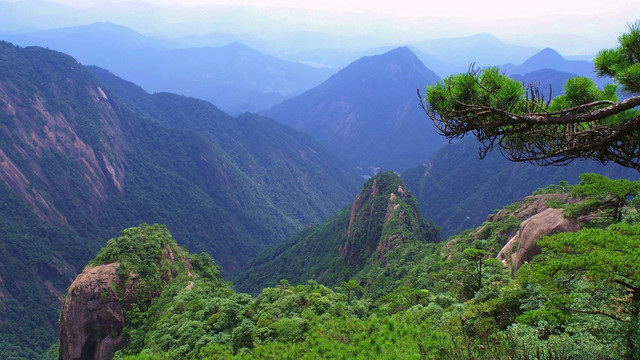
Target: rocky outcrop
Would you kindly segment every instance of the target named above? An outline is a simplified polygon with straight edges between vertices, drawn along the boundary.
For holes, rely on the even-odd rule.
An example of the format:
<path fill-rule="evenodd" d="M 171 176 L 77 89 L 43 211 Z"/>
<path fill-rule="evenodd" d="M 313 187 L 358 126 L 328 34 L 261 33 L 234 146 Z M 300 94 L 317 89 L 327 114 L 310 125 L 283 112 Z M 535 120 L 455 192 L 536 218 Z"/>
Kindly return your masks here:
<path fill-rule="evenodd" d="M 180 250 L 166 228 L 155 225 L 151 226 L 145 225 L 140 227 L 123 230 L 123 236 L 110 240 L 105 248 L 113 247 L 106 252 L 114 252 L 113 248 L 123 248 L 127 241 L 132 241 L 129 236 L 146 235 L 137 240 L 151 243 L 131 251 L 140 251 L 136 257 L 149 260 L 154 259 L 157 268 L 165 268 L 162 272 L 143 272 L 125 256 L 123 260 L 107 260 L 108 263 L 95 266 L 87 265 L 69 287 L 59 322 L 60 334 L 60 359 L 65 360 L 111 360 L 115 351 L 126 346 L 122 332 L 127 322 L 124 312 L 135 307 L 144 312 L 144 306 L 161 293 L 165 284 L 182 274 L 193 280 L 193 269 L 187 255 Z M 144 249 L 155 249 L 163 241 L 162 237 L 168 237 L 168 243 L 161 251 L 153 250 L 144 253 Z M 131 270 L 124 280 L 118 273 L 118 269 L 121 265 Z M 149 287 L 149 281 L 156 283 L 155 287 Z"/>
<path fill-rule="evenodd" d="M 344 242 L 338 247 L 338 252 L 349 266 L 356 267 L 366 263 L 378 262 L 389 252 L 406 242 L 409 238 L 421 241 L 440 241 L 439 233 L 435 230 L 428 227 L 428 222 L 423 221 L 413 196 L 396 173 L 390 172 L 380 173 L 366 183 L 352 204 L 348 223 L 343 232 Z M 377 255 L 370 258 L 373 253 Z"/>
<path fill-rule="evenodd" d="M 521 204 L 516 210 L 512 211 L 505 209 L 503 209 L 496 213 L 488 216 L 487 221 L 494 222 L 500 221 L 507 216 L 510 215 L 522 220 L 527 219 L 548 209 L 547 202 L 550 200 L 557 200 L 563 202 L 569 201 L 569 195 L 564 193 L 555 194 L 554 192 L 550 194 L 543 194 L 527 196 L 523 200 Z"/>
<path fill-rule="evenodd" d="M 570 232 L 579 230 L 580 226 L 573 221 L 566 218 L 562 215 L 563 209 L 546 208 L 545 210 L 530 217 L 521 224 L 520 228 L 517 232 L 506 244 L 497 256 L 498 259 L 503 261 L 504 264 L 511 267 L 513 274 L 517 271 L 521 265 L 530 260 L 534 256 L 540 253 L 540 249 L 536 243 L 542 237 L 551 235 L 558 232 Z"/>
<path fill-rule="evenodd" d="M 119 263 L 113 263 L 97 266 L 87 266 L 75 280 L 69 288 L 60 319 L 60 347 L 62 360 L 102 360 L 111 359 L 115 350 L 122 348 L 125 344 L 122 333 L 125 323 L 125 307 L 119 298 L 118 293 L 119 279 L 116 272 Z M 132 284 L 136 282 L 131 280 L 124 292 L 126 301 L 127 296 L 131 294 Z"/>

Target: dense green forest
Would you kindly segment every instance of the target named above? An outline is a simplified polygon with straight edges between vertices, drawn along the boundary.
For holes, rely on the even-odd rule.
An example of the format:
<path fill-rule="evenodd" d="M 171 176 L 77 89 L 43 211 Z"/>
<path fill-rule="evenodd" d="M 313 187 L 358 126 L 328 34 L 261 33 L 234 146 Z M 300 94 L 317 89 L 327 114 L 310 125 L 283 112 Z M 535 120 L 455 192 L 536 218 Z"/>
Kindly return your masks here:
<path fill-rule="evenodd" d="M 379 359 L 636 359 L 640 357 L 638 301 L 635 295 L 640 291 L 637 242 L 640 238 L 640 218 L 635 197 L 640 189 L 640 183 L 623 180 L 612 180 L 596 174 L 584 174 L 580 184 L 573 186 L 564 182 L 538 190 L 532 196 L 503 208 L 481 226 L 439 243 L 418 241 L 401 244 L 397 248 L 404 256 L 374 265 L 388 270 L 382 275 L 395 281 L 392 288 L 381 292 L 367 288 L 365 279 L 355 276 L 334 286 L 325 286 L 314 280 L 294 283 L 282 278 L 277 285 L 264 288 L 256 296 L 236 292 L 220 278 L 219 270 L 206 255 L 189 255 L 196 276 L 191 278 L 179 275 L 166 282 L 146 265 L 158 258 L 159 250 L 149 255 L 123 251 L 132 240 L 141 249 L 160 249 L 168 244 L 175 249 L 174 240 L 168 242 L 166 227 L 145 225 L 124 231 L 121 237 L 112 239 L 90 264 L 94 265 L 116 261 L 126 268 L 125 274 L 143 274 L 143 283 L 160 290 L 159 295 L 130 309 L 125 332 L 129 345 L 116 353 L 115 359 L 314 359 L 318 358 Z M 495 257 L 524 221 L 522 214 L 542 206 L 562 211 L 564 218 L 580 223 L 583 230 L 555 234 L 539 242 L 542 253 L 526 263 L 514 274 Z M 146 232 L 143 242 L 137 236 L 141 228 Z M 161 237 L 165 243 L 155 244 Z"/>
<path fill-rule="evenodd" d="M 439 230 L 432 221 L 421 216 L 416 199 L 399 176 L 392 172 L 384 172 L 376 175 L 365 183 L 351 206 L 346 207 L 322 224 L 315 226 L 309 226 L 283 243 L 262 253 L 247 264 L 230 278 L 238 290 L 256 294 L 264 287 L 278 284 L 279 280 L 284 278 L 294 283 L 302 283 L 311 279 L 316 280 L 328 286 L 336 286 L 345 281 L 358 277 L 369 292 L 382 293 L 389 292 L 394 285 L 394 278 L 388 271 L 404 271 L 401 264 L 414 256 L 407 249 L 421 243 L 436 242 L 440 240 Z"/>

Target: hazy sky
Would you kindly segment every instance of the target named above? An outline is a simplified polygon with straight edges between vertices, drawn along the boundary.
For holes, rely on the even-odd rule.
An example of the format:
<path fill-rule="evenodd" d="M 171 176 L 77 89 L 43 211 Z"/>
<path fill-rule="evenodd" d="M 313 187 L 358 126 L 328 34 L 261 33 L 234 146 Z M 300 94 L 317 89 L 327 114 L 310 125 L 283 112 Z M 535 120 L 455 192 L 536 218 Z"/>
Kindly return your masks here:
<path fill-rule="evenodd" d="M 292 8 L 334 12 L 369 13 L 377 13 L 391 16 L 411 18 L 420 17 L 440 17 L 448 19 L 464 19 L 477 24 L 485 24 L 489 22 L 506 21 L 511 25 L 520 22 L 525 25 L 551 18 L 570 18 L 576 20 L 583 18 L 597 19 L 618 18 L 629 20 L 634 15 L 638 18 L 640 5 L 637 0 L 538 0 L 532 1 L 500 0 L 378 0 L 222 0 L 146 0 L 147 2 L 162 5 L 200 6 L 205 5 L 222 5 L 249 6 L 261 8 Z M 52 0 L 56 2 L 79 6 L 87 6 L 106 1 L 100 0 Z M 131 0 L 110 0 L 111 3 L 127 3 Z M 493 27 L 500 26 L 493 23 Z"/>
<path fill-rule="evenodd" d="M 317 31 L 386 37 L 388 42 L 396 42 L 398 38 L 410 41 L 433 38 L 459 36 L 485 32 L 494 34 L 505 41 L 538 47 L 549 46 L 564 50 L 565 54 L 586 54 L 602 48 L 615 46 L 618 35 L 627 30 L 627 24 L 640 17 L 640 0 L 531 0 L 527 1 L 481 0 L 467 1 L 457 0 L 236 0 L 147 0 L 145 2 L 164 6 L 170 15 L 156 15 L 158 20 L 184 25 L 181 29 L 186 32 L 200 29 L 204 32 L 227 31 L 235 25 L 216 20 L 223 29 L 204 28 L 206 21 L 181 20 L 198 13 L 209 14 L 210 9 L 223 7 L 243 8 L 268 17 L 274 27 L 281 27 L 280 31 L 307 29 Z M 101 9 L 134 8 L 141 0 L 109 0 L 110 5 L 102 5 Z M 105 1 L 101 0 L 49 0 L 77 7 L 89 7 Z M 250 24 L 236 24 L 238 31 L 267 33 L 274 30 L 261 28 L 255 24 L 253 29 Z M 150 13 L 147 19 L 140 19 L 140 26 L 153 17 Z"/>

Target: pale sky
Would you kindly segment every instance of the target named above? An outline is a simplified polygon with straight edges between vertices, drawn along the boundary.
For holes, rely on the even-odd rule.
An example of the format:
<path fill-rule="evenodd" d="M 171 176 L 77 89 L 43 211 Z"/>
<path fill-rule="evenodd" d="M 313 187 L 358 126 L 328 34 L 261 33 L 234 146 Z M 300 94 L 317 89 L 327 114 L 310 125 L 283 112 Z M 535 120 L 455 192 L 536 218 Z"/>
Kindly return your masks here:
<path fill-rule="evenodd" d="M 530 0 L 526 1 L 512 0 L 435 0 L 227 0 L 145 0 L 151 3 L 175 10 L 158 18 L 171 22 L 172 13 L 176 17 L 204 13 L 212 8 L 227 7 L 244 8 L 271 16 L 284 29 L 288 26 L 294 31 L 307 27 L 313 31 L 360 33 L 356 35 L 390 36 L 394 34 L 412 40 L 470 35 L 478 33 L 491 33 L 503 40 L 529 46 L 562 46 L 552 42 L 560 41 L 558 35 L 562 35 L 567 49 L 573 45 L 577 53 L 615 46 L 617 37 L 628 29 L 627 24 L 640 18 L 640 0 Z M 48 0 L 81 8 L 93 6 L 105 0 Z M 104 7 L 128 9 L 141 0 L 107 0 L 111 4 Z M 567 40 L 567 36 L 574 37 L 574 45 Z"/>
<path fill-rule="evenodd" d="M 597 0 L 537 0 L 533 1 L 477 0 L 472 1 L 464 0 L 347 0 L 203 0 L 146 0 L 147 2 L 162 5 L 200 6 L 205 5 L 222 5 L 249 6 L 261 8 L 290 8 L 334 12 L 376 13 L 399 17 L 415 17 L 434 16 L 448 18 L 464 18 L 474 22 L 519 19 L 528 22 L 550 17 L 572 17 L 604 18 L 612 16 L 638 17 L 640 6 L 638 0 L 611 0 L 607 1 Z M 105 1 L 101 0 L 52 0 L 56 2 L 79 6 L 88 6 Z M 131 0 L 109 0 L 113 3 L 127 3 Z"/>

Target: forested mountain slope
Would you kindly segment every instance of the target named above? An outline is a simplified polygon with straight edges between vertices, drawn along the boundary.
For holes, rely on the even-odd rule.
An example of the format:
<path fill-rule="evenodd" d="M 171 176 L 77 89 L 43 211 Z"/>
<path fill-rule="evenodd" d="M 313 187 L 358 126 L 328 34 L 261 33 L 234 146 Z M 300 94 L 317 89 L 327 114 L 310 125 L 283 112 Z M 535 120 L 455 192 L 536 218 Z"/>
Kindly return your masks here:
<path fill-rule="evenodd" d="M 125 360 L 200 359 L 348 358 L 405 359 L 571 359 L 636 359 L 637 313 L 633 310 L 638 300 L 625 294 L 637 290 L 638 269 L 632 265 L 640 232 L 637 201 L 626 201 L 640 192 L 640 182 L 610 179 L 594 174 L 582 174 L 580 185 L 572 186 L 564 182 L 538 190 L 533 194 L 492 214 L 480 227 L 463 232 L 445 242 L 424 242 L 412 237 L 413 201 L 396 175 L 384 172 L 369 181 L 355 200 L 354 207 L 365 211 L 345 211 L 347 232 L 368 228 L 366 224 L 379 224 L 380 214 L 386 213 L 382 241 L 391 229 L 396 234 L 381 243 L 362 269 L 342 274 L 344 280 L 331 289 L 315 280 L 294 286 L 284 278 L 275 286 L 262 289 L 255 298 L 235 291 L 220 278 L 217 266 L 205 255 L 193 255 L 179 248 L 164 226 L 145 224 L 122 231 L 121 236 L 109 240 L 69 289 L 68 302 L 62 312 L 60 354 L 63 360 L 72 359 L 77 354 L 109 358 L 113 352 Z M 314 251 L 329 243 L 313 244 L 313 229 L 302 232 L 309 242 L 293 244 L 298 256 L 306 256 L 307 264 L 323 256 Z M 366 253 L 352 254 L 347 240 L 337 257 L 346 264 Z M 84 315 L 87 303 L 92 302 L 99 320 Z M 622 216 L 612 216 L 611 200 L 618 198 L 616 209 Z M 385 244 L 393 245 L 382 257 L 376 256 Z M 313 269 L 298 262 L 299 269 Z M 337 228 L 330 220 L 326 229 Z M 380 197 L 372 194 L 379 185 Z"/>
<path fill-rule="evenodd" d="M 401 47 L 380 55 L 361 58 L 337 73 L 323 83 L 300 95 L 281 103 L 264 113 L 299 130 L 307 132 L 328 146 L 332 151 L 360 169 L 362 174 L 371 174 L 371 169 L 379 168 L 383 171 L 390 170 L 401 171 L 425 160 L 444 144 L 418 105 L 416 90 L 423 89 L 428 84 L 435 84 L 439 79 L 431 70 L 427 69 L 407 47 Z"/>
<path fill-rule="evenodd" d="M 640 179 L 638 172 L 612 164 L 605 166 L 592 161 L 576 161 L 565 166 L 552 166 L 542 167 L 527 163 L 516 163 L 508 161 L 498 152 L 491 152 L 482 160 L 478 158 L 478 142 L 471 138 L 466 138 L 456 143 L 445 146 L 425 163 L 402 173 L 402 178 L 415 195 L 421 207 L 421 212 L 432 219 L 441 229 L 444 238 L 481 224 L 492 211 L 518 200 L 538 188 L 564 180 L 570 183 L 578 183 L 580 173 L 589 172 L 599 173 L 614 178 L 626 178 L 632 180 Z"/>
<path fill-rule="evenodd" d="M 225 271 L 232 271 L 265 247 L 276 244 L 297 231 L 305 223 L 322 219 L 346 204 L 357 190 L 358 177 L 348 167 L 311 139 L 269 120 L 248 116 L 235 120 L 206 103 L 194 102 L 205 110 L 201 113 L 189 113 L 189 117 L 203 116 L 202 122 L 235 122 L 238 126 L 235 133 L 255 126 L 264 143 L 278 144 L 270 148 L 254 148 L 247 138 L 228 136 L 227 141 L 200 133 L 195 128 L 170 126 L 162 121 L 173 116 L 153 118 L 164 111 L 161 107 L 148 112 L 132 98 L 123 101 L 70 56 L 38 47 L 21 48 L 2 41 L 0 46 L 0 184 L 2 217 L 0 232 L 0 353 L 12 356 L 30 358 L 52 341 L 62 293 L 82 266 L 99 248 L 103 239 L 109 237 L 119 229 L 145 222 L 170 224 L 177 238 L 192 251 L 212 253 Z M 248 153 L 259 154 L 249 159 L 253 163 L 240 165 L 234 161 L 245 157 L 229 153 L 244 148 Z M 179 99 L 173 106 L 189 106 L 193 100 L 164 94 L 164 99 Z M 290 196 L 307 198 L 300 212 Z M 313 178 L 321 172 L 335 177 L 333 181 Z M 286 178 L 293 179 L 283 184 L 292 192 L 282 195 L 281 181 Z M 328 193 L 325 186 L 331 186 L 334 191 Z M 245 136 L 258 133 L 246 130 Z"/>
<path fill-rule="evenodd" d="M 338 286 L 341 282 L 356 278 L 369 292 L 379 294 L 389 291 L 396 286 L 394 277 L 386 271 L 396 266 L 406 254 L 401 251 L 420 243 L 437 242 L 440 238 L 439 232 L 432 221 L 422 217 L 415 198 L 397 175 L 391 171 L 378 174 L 366 182 L 350 207 L 345 208 L 322 224 L 308 227 L 298 234 L 275 248 L 268 250 L 251 261 L 232 278 L 238 290 L 256 293 L 265 286 L 273 286 L 281 279 L 286 279 L 297 285 L 311 279 L 327 285 Z"/>
<path fill-rule="evenodd" d="M 333 155 L 313 138 L 271 119 L 254 114 L 246 113 L 234 118 L 208 102 L 169 93 L 158 93 L 150 95 L 137 86 L 96 67 L 88 67 L 98 78 L 118 99 L 137 111 L 170 128 L 196 131 L 218 146 L 241 171 L 259 186 L 266 197 L 287 215 L 304 224 L 320 222 L 332 215 L 356 192 L 361 182 L 349 165 Z"/>

